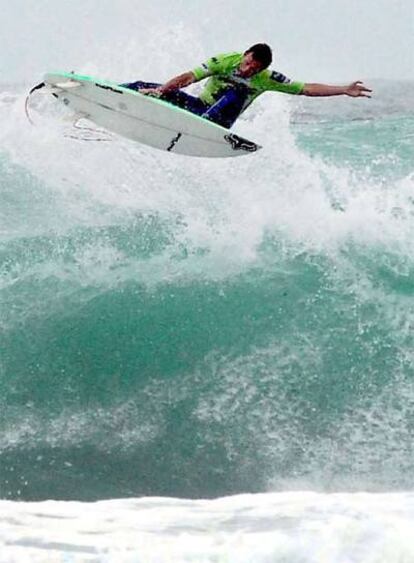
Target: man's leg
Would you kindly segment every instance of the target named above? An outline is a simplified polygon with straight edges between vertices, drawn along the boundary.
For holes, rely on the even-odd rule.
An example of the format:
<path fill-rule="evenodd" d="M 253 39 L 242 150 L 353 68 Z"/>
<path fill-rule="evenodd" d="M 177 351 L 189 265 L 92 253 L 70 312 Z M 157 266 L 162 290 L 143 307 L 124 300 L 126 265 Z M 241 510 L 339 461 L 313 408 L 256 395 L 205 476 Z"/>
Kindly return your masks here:
<path fill-rule="evenodd" d="M 194 114 L 198 115 L 202 115 L 208 108 L 208 106 L 198 98 L 180 90 L 176 90 L 168 93 L 162 96 L 162 99 L 171 103 Z"/>
<path fill-rule="evenodd" d="M 176 90 L 168 93 L 161 96 L 161 99 L 197 115 L 201 115 L 207 111 L 208 106 L 198 98 L 190 95 L 180 90 Z M 135 81 L 137 82 L 121 84 L 122 87 L 128 88 L 137 91 L 148 88 L 156 88 L 162 85 L 160 84 L 141 81 Z"/>
<path fill-rule="evenodd" d="M 226 128 L 230 128 L 244 109 L 247 98 L 247 90 L 241 89 L 229 90 L 214 104 L 203 114 L 203 117 L 221 125 Z"/>

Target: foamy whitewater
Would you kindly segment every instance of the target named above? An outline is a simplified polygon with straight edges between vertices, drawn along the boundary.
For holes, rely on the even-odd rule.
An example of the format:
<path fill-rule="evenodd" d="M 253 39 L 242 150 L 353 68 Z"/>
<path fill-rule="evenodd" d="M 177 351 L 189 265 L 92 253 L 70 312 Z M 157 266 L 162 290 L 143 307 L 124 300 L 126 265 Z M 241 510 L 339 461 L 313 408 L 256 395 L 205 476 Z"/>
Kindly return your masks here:
<path fill-rule="evenodd" d="M 0 94 L 0 387 L 0 562 L 88 561 L 139 562 L 193 561 L 337 563 L 414 562 L 413 432 L 414 292 L 414 84 L 373 80 L 373 100 L 310 100 L 270 94 L 262 97 L 235 126 L 234 131 L 264 146 L 264 150 L 241 159 L 199 160 L 160 152 L 121 138 L 96 143 L 74 139 L 65 111 L 53 99 L 40 96 L 33 100 L 33 127 L 23 114 L 27 86 L 2 86 Z M 121 81 L 136 78 L 112 66 L 95 68 L 91 64 L 75 70 Z"/>

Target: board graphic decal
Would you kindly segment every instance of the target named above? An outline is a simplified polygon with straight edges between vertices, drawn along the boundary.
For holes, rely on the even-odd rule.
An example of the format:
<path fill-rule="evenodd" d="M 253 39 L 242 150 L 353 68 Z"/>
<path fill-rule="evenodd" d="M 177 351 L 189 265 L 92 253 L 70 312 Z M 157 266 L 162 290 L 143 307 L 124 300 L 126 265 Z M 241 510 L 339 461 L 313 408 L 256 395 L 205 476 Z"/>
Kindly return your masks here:
<path fill-rule="evenodd" d="M 224 137 L 227 142 L 231 144 L 232 148 L 235 150 L 243 150 L 249 152 L 254 152 L 258 150 L 258 146 L 254 143 L 243 138 L 235 134 L 229 134 Z"/>

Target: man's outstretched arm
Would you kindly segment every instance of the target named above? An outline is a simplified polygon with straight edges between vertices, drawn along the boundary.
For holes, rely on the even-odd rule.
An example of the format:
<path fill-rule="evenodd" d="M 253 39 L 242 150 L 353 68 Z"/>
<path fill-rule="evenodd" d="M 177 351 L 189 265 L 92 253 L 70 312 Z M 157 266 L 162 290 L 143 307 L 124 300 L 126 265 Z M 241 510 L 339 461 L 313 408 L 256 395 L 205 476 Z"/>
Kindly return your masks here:
<path fill-rule="evenodd" d="M 193 83 L 197 81 L 196 77 L 192 71 L 190 71 L 174 77 L 161 86 L 157 88 L 143 89 L 140 90 L 140 93 L 153 95 L 157 96 L 186 87 Z"/>
<path fill-rule="evenodd" d="M 365 86 L 360 80 L 347 85 L 343 86 L 335 86 L 323 84 L 311 83 L 306 83 L 300 93 L 301 95 L 318 97 L 323 97 L 343 95 L 354 97 L 366 97 L 371 98 L 370 93 L 373 91 Z"/>

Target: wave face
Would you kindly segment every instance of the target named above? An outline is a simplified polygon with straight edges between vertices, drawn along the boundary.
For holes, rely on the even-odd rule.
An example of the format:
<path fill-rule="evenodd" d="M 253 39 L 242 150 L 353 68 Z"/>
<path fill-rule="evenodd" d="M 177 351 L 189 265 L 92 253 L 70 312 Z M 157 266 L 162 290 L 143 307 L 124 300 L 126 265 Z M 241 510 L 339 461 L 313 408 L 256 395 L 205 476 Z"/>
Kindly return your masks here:
<path fill-rule="evenodd" d="M 39 126 L 31 129 L 22 116 L 22 93 L 9 90 L 0 94 L 0 112 L 4 126 L 0 136 L 0 387 L 0 498 L 35 500 L 47 498 L 89 500 L 130 496 L 214 497 L 242 492 L 307 488 L 329 491 L 408 489 L 414 469 L 412 415 L 414 399 L 413 375 L 414 211 L 413 141 L 414 109 L 395 85 L 379 83 L 380 98 L 364 117 L 359 106 L 337 100 L 324 107 L 307 101 L 296 107 L 283 97 L 263 97 L 235 129 L 266 147 L 260 153 L 243 159 L 207 162 L 161 153 L 121 139 L 106 143 L 86 143 L 63 136 L 67 128 L 44 110 L 45 101 L 34 110 Z M 393 111 L 385 115 L 380 101 L 393 98 Z"/>

